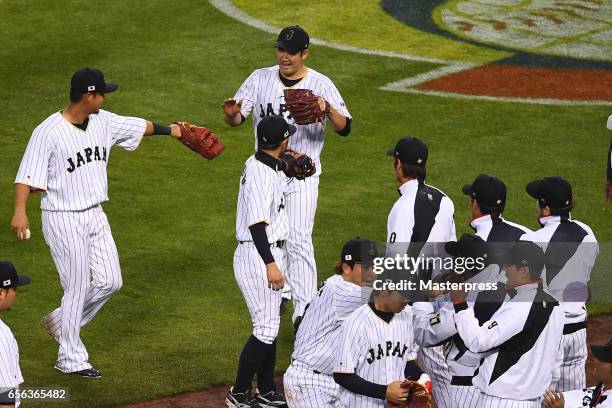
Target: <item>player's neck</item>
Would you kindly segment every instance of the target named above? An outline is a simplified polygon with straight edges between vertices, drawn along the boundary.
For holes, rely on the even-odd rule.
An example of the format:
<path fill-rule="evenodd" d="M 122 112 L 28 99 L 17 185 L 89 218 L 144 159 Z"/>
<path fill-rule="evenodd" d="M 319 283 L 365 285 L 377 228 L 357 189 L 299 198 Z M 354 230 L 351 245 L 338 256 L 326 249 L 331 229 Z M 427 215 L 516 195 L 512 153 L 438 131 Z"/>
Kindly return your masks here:
<path fill-rule="evenodd" d="M 88 118 L 89 114 L 88 110 L 83 109 L 83 107 L 78 104 L 71 103 L 62 113 L 63 117 L 67 119 L 70 123 L 82 123 Z"/>

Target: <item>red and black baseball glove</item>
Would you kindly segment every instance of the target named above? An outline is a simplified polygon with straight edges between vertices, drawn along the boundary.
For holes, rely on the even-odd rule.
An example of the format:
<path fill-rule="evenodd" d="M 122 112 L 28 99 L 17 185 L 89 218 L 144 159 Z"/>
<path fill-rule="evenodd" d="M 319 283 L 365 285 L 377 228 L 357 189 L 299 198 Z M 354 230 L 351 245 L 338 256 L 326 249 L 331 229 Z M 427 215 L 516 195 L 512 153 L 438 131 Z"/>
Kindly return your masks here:
<path fill-rule="evenodd" d="M 287 107 L 296 124 L 303 125 L 324 121 L 331 108 L 329 103 L 321 98 L 324 105 L 323 110 L 319 102 L 319 97 L 313 94 L 311 90 L 307 89 L 284 89 L 284 96 Z"/>
<path fill-rule="evenodd" d="M 224 147 L 214 132 L 207 128 L 195 125 L 185 122 L 174 122 L 179 126 L 181 134 L 179 140 L 186 146 L 195 152 L 210 160 L 220 155 L 224 148 Z"/>

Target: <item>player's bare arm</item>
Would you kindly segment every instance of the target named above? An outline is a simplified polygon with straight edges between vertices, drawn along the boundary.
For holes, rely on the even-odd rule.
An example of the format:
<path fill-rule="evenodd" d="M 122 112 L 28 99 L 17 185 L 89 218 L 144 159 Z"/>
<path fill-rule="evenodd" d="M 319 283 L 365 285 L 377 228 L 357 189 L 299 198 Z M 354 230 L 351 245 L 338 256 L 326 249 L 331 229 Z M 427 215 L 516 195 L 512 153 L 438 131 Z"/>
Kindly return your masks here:
<path fill-rule="evenodd" d="M 329 104 L 329 113 L 327 113 L 327 117 L 332 125 L 336 132 L 340 131 L 346 127 L 347 121 L 348 119 L 334 108 L 326 101 L 320 97 L 319 100 L 319 104 L 322 110 L 325 110 L 325 104 Z"/>
<path fill-rule="evenodd" d="M 29 230 L 29 221 L 27 215 L 27 201 L 30 193 L 31 187 L 27 185 L 19 183 L 16 183 L 14 189 L 15 200 L 14 201 L 14 214 L 11 223 L 11 231 L 16 234 L 18 240 L 23 240 L 27 239 L 26 231 Z"/>

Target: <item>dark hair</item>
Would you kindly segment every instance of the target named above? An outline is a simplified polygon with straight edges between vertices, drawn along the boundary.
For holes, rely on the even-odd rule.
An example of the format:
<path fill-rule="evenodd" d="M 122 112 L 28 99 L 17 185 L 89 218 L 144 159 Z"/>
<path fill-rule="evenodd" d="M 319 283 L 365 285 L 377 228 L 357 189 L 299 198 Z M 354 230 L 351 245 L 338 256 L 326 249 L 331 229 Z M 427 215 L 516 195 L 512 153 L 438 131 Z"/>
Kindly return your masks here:
<path fill-rule="evenodd" d="M 71 92 L 70 95 L 70 102 L 76 103 L 79 102 L 84 94 L 76 92 L 74 93 Z"/>
<path fill-rule="evenodd" d="M 536 270 L 530 267 L 529 270 L 529 275 L 531 280 L 536 281 L 542 279 L 542 275 L 543 269 L 542 267 L 536 274 Z"/>
<path fill-rule="evenodd" d="M 334 273 L 338 275 L 341 275 L 343 273 L 342 264 L 340 263 L 336 263 L 334 266 Z"/>
<path fill-rule="evenodd" d="M 572 199 L 572 202 L 567 207 L 560 209 L 556 209 L 549 207 L 550 213 L 554 216 L 569 217 L 570 213 L 570 212 L 574 207 L 574 203 Z M 538 204 L 540 209 L 547 207 L 547 204 L 544 203 L 540 200 L 538 200 Z"/>
<path fill-rule="evenodd" d="M 470 196 L 470 200 L 473 202 L 474 200 L 478 205 L 482 214 L 490 215 L 493 218 L 499 218 L 503 212 L 505 208 L 504 207 L 492 209 L 491 208 L 481 207 L 481 206 L 477 199 Z"/>
<path fill-rule="evenodd" d="M 396 163 L 399 162 L 401 166 L 404 176 L 421 181 L 424 181 L 426 177 L 426 171 L 425 167 L 409 164 L 402 162 L 397 158 L 395 158 Z"/>

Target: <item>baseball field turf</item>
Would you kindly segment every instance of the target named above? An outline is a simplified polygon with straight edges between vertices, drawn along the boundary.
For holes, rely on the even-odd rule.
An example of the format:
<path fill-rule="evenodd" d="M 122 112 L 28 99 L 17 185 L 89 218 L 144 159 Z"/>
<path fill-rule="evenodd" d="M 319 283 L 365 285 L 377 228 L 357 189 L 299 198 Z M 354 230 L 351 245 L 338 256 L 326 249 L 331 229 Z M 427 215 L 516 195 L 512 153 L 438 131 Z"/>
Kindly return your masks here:
<path fill-rule="evenodd" d="M 56 406 L 93 407 L 132 402 L 232 382 L 237 356 L 251 329 L 248 313 L 234 279 L 232 267 L 236 198 L 242 165 L 254 148 L 251 122 L 234 129 L 225 125 L 220 105 L 255 68 L 274 65 L 274 35 L 239 22 L 202 0 L 90 2 L 86 1 L 0 0 L 0 23 L 4 37 L 0 53 L 1 112 L 0 165 L 0 259 L 9 259 L 33 282 L 19 291 L 14 309 L 0 316 L 12 329 L 19 343 L 24 387 L 69 388 L 71 399 Z M 590 225 L 601 243 L 604 259 L 612 237 L 612 204 L 603 201 L 606 154 L 611 134 L 604 126 L 612 110 L 611 104 L 540 104 L 478 100 L 380 90 L 383 85 L 439 68 L 438 63 L 358 53 L 313 45 L 307 65 L 331 77 L 341 92 L 354 119 L 352 134 L 345 140 L 329 130 L 322 158 L 323 165 L 316 222 L 313 236 L 320 281 L 330 275 L 343 241 L 358 235 L 384 241 L 387 215 L 397 195 L 389 158 L 384 153 L 402 135 L 416 135 L 429 144 L 428 181 L 448 194 L 455 201 L 457 233 L 469 232 L 467 201 L 460 188 L 483 171 L 497 176 L 509 186 L 506 218 L 537 229 L 535 204 L 523 190 L 526 183 L 540 176 L 561 175 L 573 183 L 576 206 L 572 216 Z M 58 348 L 41 326 L 41 317 L 58 306 L 62 292 L 49 250 L 42 237 L 38 196 L 30 197 L 29 214 L 33 239 L 19 243 L 10 232 L 13 180 L 32 129 L 50 114 L 67 106 L 70 74 L 84 65 L 103 69 L 108 81 L 120 83 L 120 90 L 106 98 L 105 109 L 162 123 L 181 119 L 208 126 L 217 132 L 227 149 L 218 159 L 208 162 L 166 137 L 147 138 L 135 153 L 113 149 L 109 164 L 110 202 L 104 205 L 119 249 L 124 281 L 123 289 L 81 333 L 93 363 L 105 376 L 94 381 L 62 375 L 52 368 Z M 299 1 L 284 2 L 284 13 L 265 19 L 279 2 L 235 1 L 246 13 L 275 26 L 300 23 L 315 37 L 339 43 L 393 52 L 482 63 L 506 57 L 512 52 L 441 39 L 406 26 L 407 46 L 399 44 L 402 33 L 388 28 L 399 22 L 384 12 L 379 1 L 330 1 L 328 7 L 302 6 Z M 286 315 L 279 341 L 279 369 L 288 366 L 294 335 Z M 590 304 L 590 313 L 612 312 L 611 303 Z M 600 273 L 591 282 L 599 288 L 610 288 L 609 278 Z M 361 30 L 363 16 L 370 14 L 372 27 Z"/>

